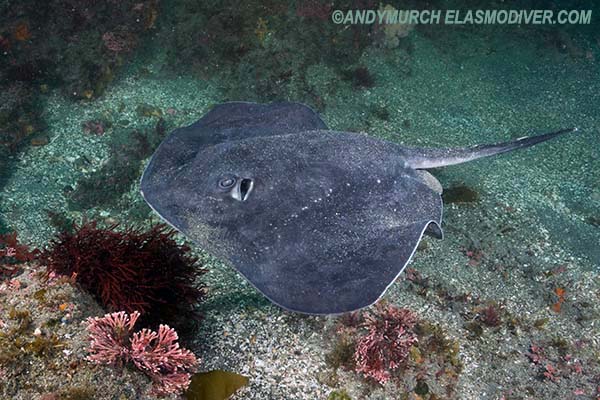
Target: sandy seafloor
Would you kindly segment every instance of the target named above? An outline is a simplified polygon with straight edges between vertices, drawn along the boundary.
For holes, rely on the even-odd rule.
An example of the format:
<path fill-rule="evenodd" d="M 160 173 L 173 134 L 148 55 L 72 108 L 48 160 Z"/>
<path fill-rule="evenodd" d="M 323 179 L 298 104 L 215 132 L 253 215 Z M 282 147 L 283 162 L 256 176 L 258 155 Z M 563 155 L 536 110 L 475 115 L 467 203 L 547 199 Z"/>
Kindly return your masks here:
<path fill-rule="evenodd" d="M 600 227 L 589 222 L 600 217 L 600 50 L 596 44 L 588 58 L 541 48 L 525 38 L 517 42 L 487 41 L 452 35 L 447 42 L 433 42 L 414 31 L 412 53 L 371 48 L 360 60 L 373 73 L 376 85 L 359 91 L 346 82 L 328 82 L 328 66 L 316 66 L 311 81 L 326 105 L 322 117 L 331 129 L 360 131 L 404 144 L 428 146 L 456 146 L 496 141 L 573 126 L 579 126 L 581 133 L 543 144 L 527 150 L 434 171 L 445 188 L 464 184 L 479 192 L 480 200 L 474 203 L 445 205 L 444 222 L 445 238 L 441 241 L 426 238 L 426 248 L 418 251 L 410 264 L 435 286 L 456 297 L 467 293 L 469 298 L 501 304 L 505 314 L 520 317 L 520 325 L 511 329 L 504 323 L 472 337 L 461 305 L 443 300 L 433 289 L 423 296 L 402 276 L 385 295 L 387 302 L 412 309 L 419 317 L 443 326 L 449 337 L 459 340 L 463 368 L 450 399 L 593 399 L 600 384 Z M 325 355 L 331 351 L 333 317 L 309 317 L 285 312 L 267 301 L 230 268 L 203 254 L 209 272 L 205 278 L 210 291 L 204 306 L 205 318 L 195 344 L 204 369 L 226 369 L 250 376 L 250 385 L 237 394 L 236 399 L 325 399 L 334 390 L 345 390 L 352 399 L 402 399 L 405 395 L 391 384 L 384 387 L 370 384 L 352 371 L 339 370 L 336 382 L 322 378 L 332 372 Z M 135 110 L 140 102 L 178 112 L 165 116 L 174 127 L 192 123 L 221 100 L 218 82 L 162 75 L 160 58 L 142 65 L 131 66 L 100 99 L 87 103 L 67 102 L 57 95 L 50 95 L 47 102 L 50 144 L 42 147 L 31 147 L 13 163 L 14 171 L 0 198 L 0 217 L 18 231 L 22 241 L 42 247 L 53 234 L 45 209 L 66 209 L 63 187 L 75 183 L 83 170 L 94 171 L 107 161 L 109 131 L 103 136 L 82 134 L 81 124 L 105 112 L 116 120 L 130 120 L 132 126 L 153 126 L 152 117 L 139 117 Z M 532 343 L 546 344 L 557 339 L 584 365 L 582 373 L 569 373 L 554 382 L 543 377 L 527 355 Z M 90 214 L 127 223 L 128 207 L 143 202 L 135 186 L 119 200 L 121 211 L 93 209 Z M 485 254 L 479 265 L 470 265 L 463 249 L 476 242 Z M 560 313 L 551 310 L 557 286 L 567 290 Z M 373 107 L 386 107 L 391 115 L 385 122 L 364 111 Z M 83 167 L 76 162 L 83 157 L 90 161 Z M 546 321 L 535 328 L 534 321 Z"/>

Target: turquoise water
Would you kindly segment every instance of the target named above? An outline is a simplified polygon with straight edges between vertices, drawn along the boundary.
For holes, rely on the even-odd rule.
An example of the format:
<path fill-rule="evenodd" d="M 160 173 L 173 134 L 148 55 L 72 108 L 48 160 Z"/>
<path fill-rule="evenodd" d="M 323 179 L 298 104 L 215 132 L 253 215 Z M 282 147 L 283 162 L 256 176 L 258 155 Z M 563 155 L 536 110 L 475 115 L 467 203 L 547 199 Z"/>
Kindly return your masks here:
<path fill-rule="evenodd" d="M 478 193 L 478 202 L 445 204 L 445 241 L 426 240 L 427 248 L 418 252 L 410 265 L 452 295 L 468 294 L 484 303 L 494 301 L 532 323 L 547 318 L 547 329 L 485 332 L 483 339 L 468 339 L 467 319 L 456 304 L 442 305 L 443 295 L 420 296 L 404 281 L 394 284 L 385 299 L 439 323 L 460 344 L 464 368 L 452 398 L 570 398 L 581 387 L 581 398 L 595 398 L 598 381 L 598 304 L 600 257 L 600 12 L 593 14 L 590 26 L 417 26 L 404 37 L 390 41 L 377 26 L 339 26 L 320 16 L 316 1 L 279 5 L 226 7 L 188 2 L 141 2 L 140 16 L 147 26 L 126 32 L 131 52 L 111 53 L 101 31 L 123 31 L 102 17 L 94 30 L 84 24 L 80 35 L 88 37 L 89 45 L 64 33 L 62 45 L 45 41 L 44 32 L 59 34 L 27 6 L 0 5 L 13 11 L 0 18 L 7 41 L 1 73 L 4 103 L 0 152 L 0 230 L 17 232 L 21 242 L 42 248 L 57 231 L 58 218 L 78 222 L 87 219 L 138 226 L 159 222 L 139 194 L 139 178 L 154 148 L 170 130 L 195 122 L 214 105 L 229 100 L 268 102 L 282 100 L 303 102 L 314 108 L 332 130 L 361 132 L 406 145 L 444 147 L 489 143 L 576 126 L 580 132 L 526 150 L 432 171 L 446 189 L 465 185 Z M 329 345 L 313 336 L 322 334 L 321 319 L 308 323 L 267 304 L 240 276 L 199 250 L 211 271 L 206 279 L 211 293 L 204 307 L 207 317 L 199 335 L 207 366 L 232 369 L 254 360 L 251 350 L 237 361 L 234 352 L 219 357 L 219 351 L 240 345 L 220 336 L 230 317 L 244 327 L 285 325 L 262 339 L 268 341 L 291 333 L 301 343 L 306 340 L 309 355 L 326 352 Z M 243 369 L 252 378 L 243 398 L 284 398 L 287 388 L 300 388 L 296 398 L 311 398 L 311 386 L 319 398 L 334 390 L 347 389 L 353 398 L 397 398 L 392 388 L 373 388 L 346 371 L 333 387 L 322 383 L 313 372 L 325 368 L 322 357 L 314 355 L 306 371 L 274 390 L 269 369 Z M 589 339 L 587 350 L 568 349 L 588 365 L 580 375 L 565 374 L 557 383 L 541 379 L 525 355 L 532 342 L 545 342 L 558 335 L 571 345 L 581 339 Z M 57 68 L 48 48 L 68 54 L 88 46 L 88 52 Z M 475 242 L 486 255 L 481 265 L 470 266 L 463 250 Z M 551 312 L 555 287 L 565 287 L 568 294 L 562 312 Z M 81 77 L 97 73 L 97 67 L 104 71 L 102 83 L 84 83 Z M 13 70 L 28 67 L 45 71 L 22 76 Z M 570 3 L 563 6 L 547 2 L 542 8 L 575 8 Z M 101 132 L 90 132 L 90 121 L 102 125 Z M 90 67 L 94 52 L 104 60 Z M 21 105 L 10 105 L 11 96 L 20 96 Z M 563 265 L 566 273 L 547 274 Z M 112 11 L 91 8 L 97 16 Z M 95 87 L 89 96 L 81 95 L 88 87 Z M 59 22 L 61 13 L 49 14 Z"/>

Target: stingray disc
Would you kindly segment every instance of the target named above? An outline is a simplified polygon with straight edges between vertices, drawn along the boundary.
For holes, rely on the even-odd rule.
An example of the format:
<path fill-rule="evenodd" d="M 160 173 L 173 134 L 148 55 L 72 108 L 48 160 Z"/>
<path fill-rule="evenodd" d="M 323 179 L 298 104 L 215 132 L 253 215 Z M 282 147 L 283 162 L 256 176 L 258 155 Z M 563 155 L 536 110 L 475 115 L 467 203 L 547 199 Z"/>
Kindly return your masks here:
<path fill-rule="evenodd" d="M 141 185 L 144 198 L 161 217 L 205 250 L 227 261 L 273 302 L 289 310 L 314 314 L 343 313 L 367 306 L 378 300 L 408 263 L 426 229 L 433 223 L 437 234 L 441 235 L 442 202 L 439 193 L 432 189 L 431 179 L 407 166 L 401 146 L 361 134 L 329 131 L 319 117 L 308 107 L 292 103 L 262 105 L 250 103 L 227 103 L 216 107 L 194 125 L 173 131 L 157 149 L 143 175 Z"/>

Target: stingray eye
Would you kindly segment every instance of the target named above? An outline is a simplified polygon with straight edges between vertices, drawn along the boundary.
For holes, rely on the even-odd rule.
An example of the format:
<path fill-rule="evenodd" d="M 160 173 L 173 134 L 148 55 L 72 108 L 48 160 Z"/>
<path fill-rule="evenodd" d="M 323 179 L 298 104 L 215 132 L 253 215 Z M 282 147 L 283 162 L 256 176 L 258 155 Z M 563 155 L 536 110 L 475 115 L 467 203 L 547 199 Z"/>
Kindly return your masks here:
<path fill-rule="evenodd" d="M 219 187 L 225 189 L 230 188 L 234 185 L 236 181 L 235 178 L 229 177 L 225 177 L 227 178 L 222 178 L 219 182 Z"/>

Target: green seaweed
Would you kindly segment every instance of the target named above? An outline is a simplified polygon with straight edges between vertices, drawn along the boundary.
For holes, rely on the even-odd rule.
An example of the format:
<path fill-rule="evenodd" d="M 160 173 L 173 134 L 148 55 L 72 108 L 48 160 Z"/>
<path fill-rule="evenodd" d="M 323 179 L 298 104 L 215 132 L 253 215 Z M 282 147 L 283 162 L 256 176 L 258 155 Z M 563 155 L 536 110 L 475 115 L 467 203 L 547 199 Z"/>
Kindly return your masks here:
<path fill-rule="evenodd" d="M 549 320 L 549 318 L 540 318 L 536 320 L 535 320 L 533 324 L 534 327 L 538 329 L 543 329 L 548 322 Z"/>
<path fill-rule="evenodd" d="M 240 388 L 247 385 L 249 380 L 247 377 L 231 372 L 219 370 L 216 370 L 204 373 L 198 373 L 192 376 L 190 385 L 184 395 L 187 400 L 224 400 L 228 398 Z"/>
<path fill-rule="evenodd" d="M 15 320 L 19 323 L 6 331 L 0 332 L 0 365 L 7 365 L 22 356 L 31 355 L 39 357 L 51 357 L 55 355 L 56 351 L 64 345 L 55 334 L 47 336 L 44 335 L 30 336 L 30 329 L 32 324 L 32 320 L 29 311 L 25 310 L 21 310 L 11 307 L 8 313 L 8 319 Z"/>
<path fill-rule="evenodd" d="M 429 388 L 427 384 L 424 380 L 418 380 L 417 383 L 416 387 L 414 388 L 414 392 L 418 395 L 423 396 L 428 394 L 429 392 Z"/>
<path fill-rule="evenodd" d="M 326 360 L 327 364 L 336 370 L 341 367 L 348 367 L 353 365 L 353 357 L 355 348 L 355 344 L 350 338 L 346 336 L 341 336 L 336 342 L 332 350 L 326 356 Z"/>
<path fill-rule="evenodd" d="M 472 340 L 475 339 L 479 339 L 483 334 L 483 328 L 480 323 L 476 322 L 469 322 L 464 325 L 464 327 L 469 333 L 468 338 Z"/>
<path fill-rule="evenodd" d="M 46 299 L 45 297 L 47 292 L 47 289 L 43 288 L 38 290 L 33 294 L 33 298 L 40 303 L 45 303 Z"/>
<path fill-rule="evenodd" d="M 33 354 L 39 357 L 50 357 L 54 355 L 59 348 L 64 347 L 64 345 L 55 334 L 48 336 L 37 336 L 30 342 L 26 343 L 22 346 L 25 351 L 29 353 Z"/>
<path fill-rule="evenodd" d="M 443 329 L 438 325 L 433 324 L 426 321 L 422 321 L 416 325 L 415 329 L 419 337 L 419 343 L 418 345 L 420 353 L 426 355 L 430 356 L 434 354 L 441 355 L 445 362 L 453 366 L 457 375 L 462 371 L 462 363 L 459 356 L 460 354 L 460 346 L 458 341 L 453 339 L 447 338 Z"/>
<path fill-rule="evenodd" d="M 50 397 L 57 400 L 92 400 L 97 398 L 96 393 L 96 389 L 91 387 L 83 386 L 75 386 L 62 389 L 57 393 L 49 394 L 53 397 Z"/>
<path fill-rule="evenodd" d="M 10 337 L 10 336 L 0 332 L 0 366 L 8 364 L 18 356 L 20 352 L 19 348 L 14 344 L 14 338 Z"/>
<path fill-rule="evenodd" d="M 327 400 L 351 400 L 351 398 L 344 389 L 340 391 L 336 390 L 331 392 L 327 398 Z"/>
<path fill-rule="evenodd" d="M 25 310 L 19 310 L 14 307 L 10 307 L 8 314 L 8 318 L 12 320 L 17 320 L 19 324 L 6 331 L 0 333 L 0 365 L 12 363 L 22 352 L 21 348 L 27 343 L 22 339 L 29 329 L 31 325 L 32 321 L 29 311 Z"/>
<path fill-rule="evenodd" d="M 19 326 L 15 332 L 15 334 L 20 334 L 25 332 L 30 326 L 32 322 L 32 319 L 28 310 L 19 310 L 12 306 L 9 310 L 8 317 L 13 320 L 17 320 L 19 322 Z"/>
<path fill-rule="evenodd" d="M 571 346 L 569 342 L 565 338 L 558 336 L 554 336 L 551 340 L 549 344 L 550 346 L 555 348 L 558 352 L 560 354 L 563 356 L 567 354 L 571 351 Z"/>
<path fill-rule="evenodd" d="M 162 114 L 162 110 L 158 107 L 147 104 L 141 103 L 143 104 L 139 104 L 136 108 L 136 111 L 139 116 L 148 117 L 160 117 L 164 114 Z"/>

